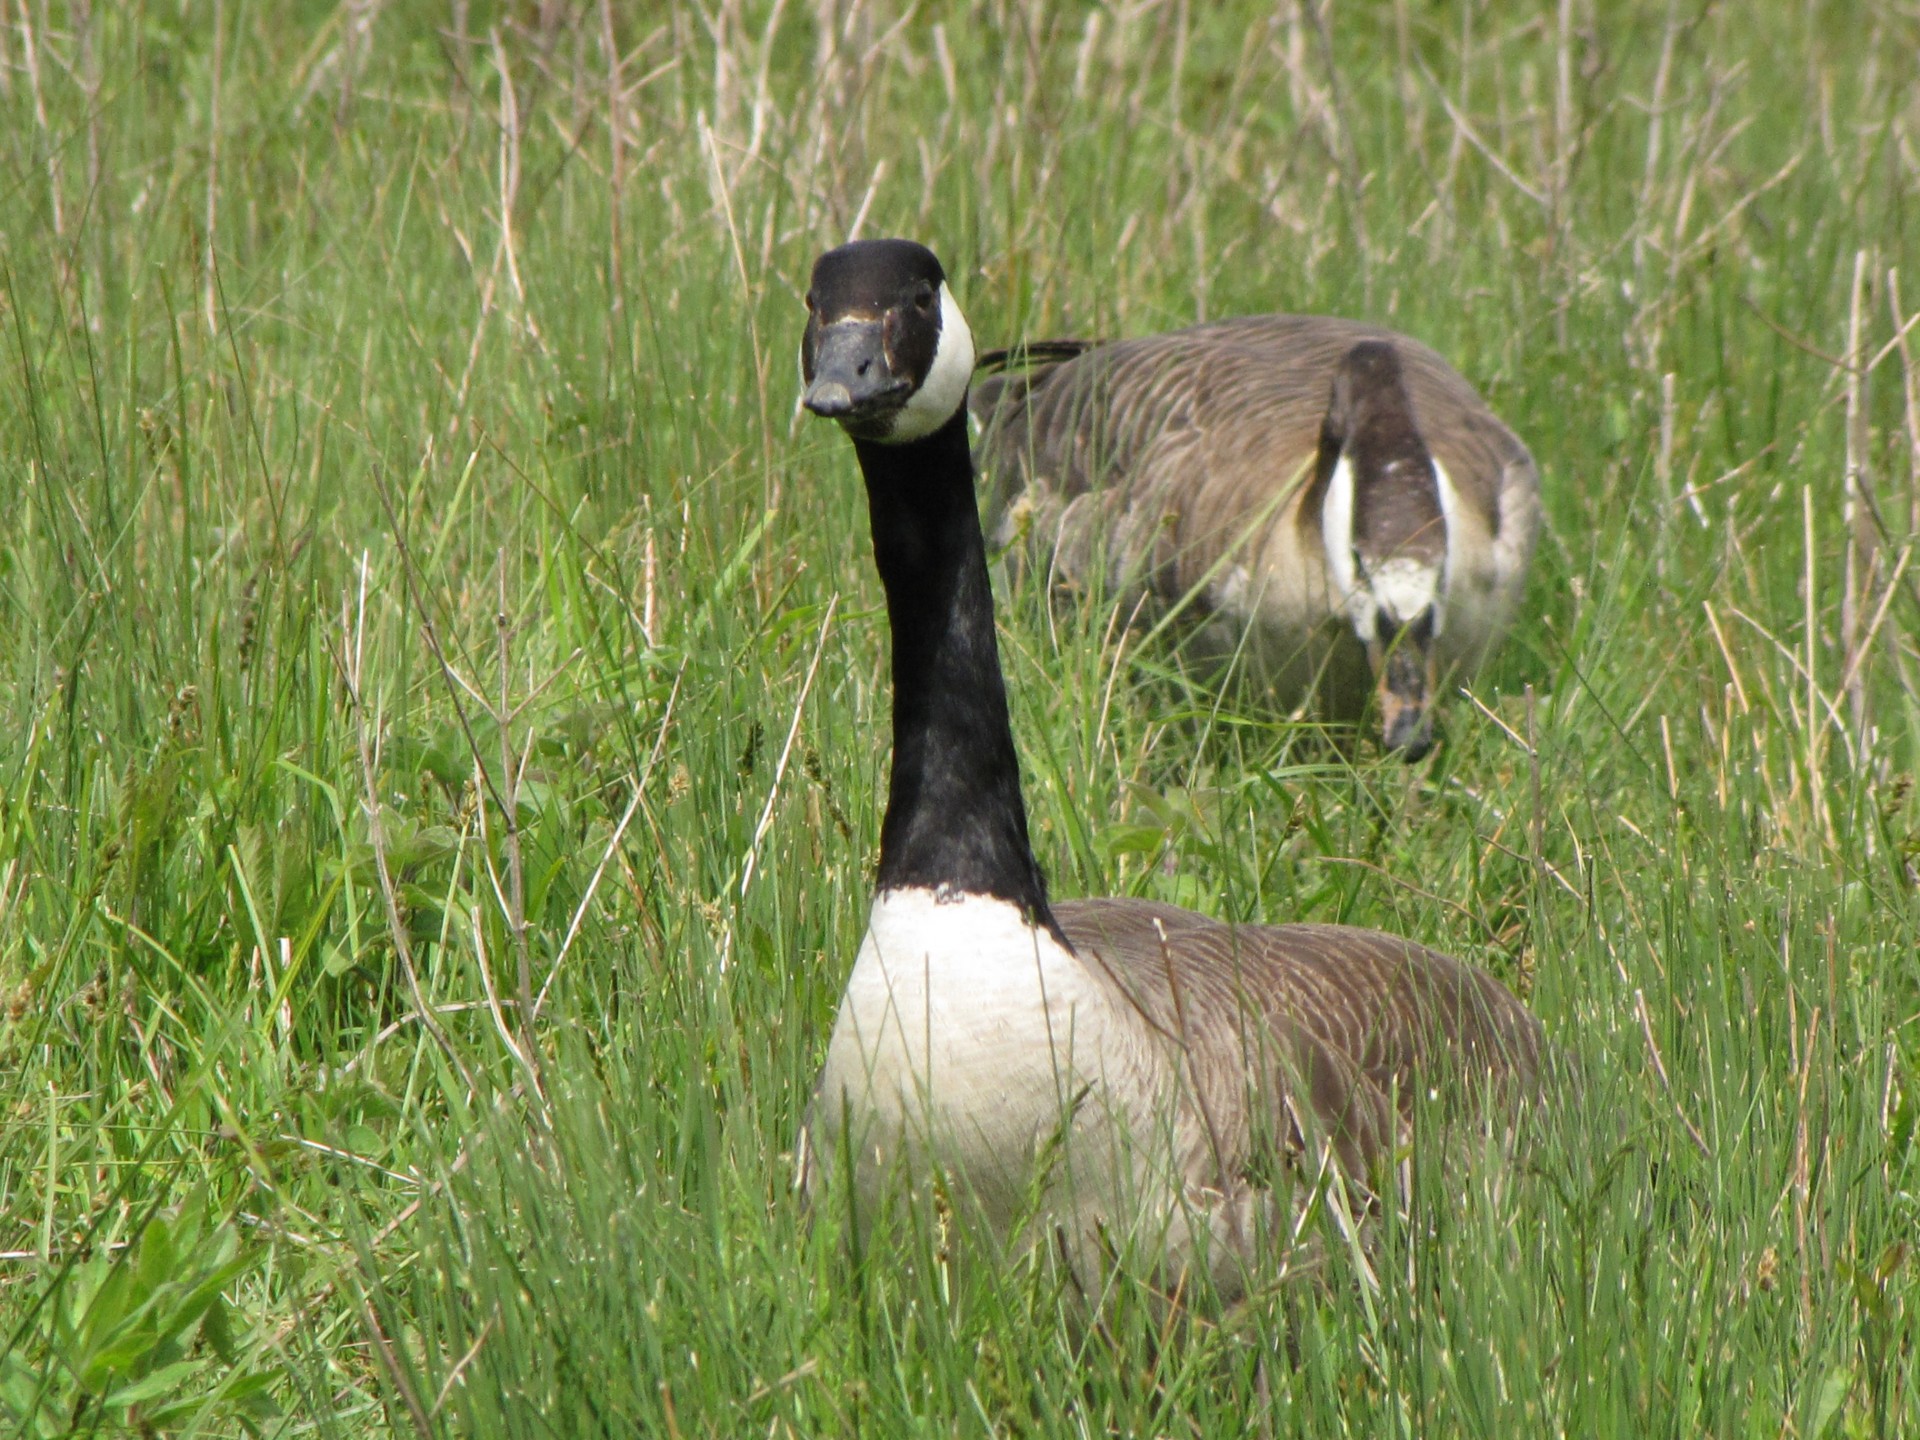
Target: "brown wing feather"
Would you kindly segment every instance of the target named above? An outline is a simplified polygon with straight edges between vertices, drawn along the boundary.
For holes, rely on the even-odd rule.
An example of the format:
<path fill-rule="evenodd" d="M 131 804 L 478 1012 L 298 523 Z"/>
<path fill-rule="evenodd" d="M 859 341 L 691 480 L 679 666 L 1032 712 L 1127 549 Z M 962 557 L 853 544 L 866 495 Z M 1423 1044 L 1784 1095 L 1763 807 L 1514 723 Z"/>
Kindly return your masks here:
<path fill-rule="evenodd" d="M 1404 1117 L 1424 1091 L 1467 1104 L 1485 1092 L 1528 1095 L 1539 1082 L 1543 1040 L 1538 1021 L 1491 975 L 1438 952 L 1383 932 L 1331 925 L 1234 926 L 1173 906 L 1135 898 L 1060 901 L 1053 909 L 1061 928 L 1088 963 L 1104 971 L 1156 1031 L 1183 1054 L 1189 1082 L 1224 1134 L 1248 1136 L 1274 1119 L 1247 1113 L 1250 1103 L 1291 1105 L 1298 1125 L 1333 1139 L 1351 1173 L 1363 1176 L 1390 1159 L 1396 1138 L 1393 1107 Z"/>
<path fill-rule="evenodd" d="M 1271 504 L 1283 486 L 1310 486 L 1332 374 L 1354 343 L 1389 339 L 1398 351 L 1421 433 L 1468 505 L 1498 521 L 1501 489 L 1535 470 L 1529 451 L 1453 368 L 1428 346 L 1383 328 L 1331 317 L 1263 314 L 1097 346 L 1070 360 L 1039 367 L 1010 382 L 981 388 L 973 407 L 984 429 L 978 452 L 990 479 L 989 514 L 1001 522 L 1022 493 L 1052 512 L 1033 518 L 1051 530 L 1075 499 L 1091 491 L 1105 492 L 1098 511 L 1108 522 L 1127 514 L 1130 536 L 1154 535 L 1179 558 L 1174 570 L 1159 577 L 1182 593 L 1215 566 L 1228 546 L 1258 539 Z M 1058 536 L 1063 566 L 1104 543 L 1109 562 L 1136 573 L 1147 570 L 1146 551 L 1111 544 L 1113 533 L 1089 535 L 1071 523 Z"/>

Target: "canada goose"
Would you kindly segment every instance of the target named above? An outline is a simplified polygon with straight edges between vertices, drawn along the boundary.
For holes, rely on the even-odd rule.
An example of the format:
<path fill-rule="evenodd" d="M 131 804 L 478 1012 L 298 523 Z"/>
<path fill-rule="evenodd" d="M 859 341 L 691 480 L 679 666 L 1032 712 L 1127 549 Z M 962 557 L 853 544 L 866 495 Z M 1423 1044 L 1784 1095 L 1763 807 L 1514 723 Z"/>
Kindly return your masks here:
<path fill-rule="evenodd" d="M 874 239 L 831 249 L 813 267 L 802 359 L 807 409 L 838 421 L 852 439 L 867 489 L 875 557 L 892 633 L 893 757 L 873 911 L 845 989 L 798 1147 L 802 1188 L 811 1200 L 834 1171 L 850 1171 L 858 1215 L 898 1178 L 925 1185 L 938 1173 L 1004 1244 L 1037 1214 L 1083 1281 L 1110 1245 L 1147 1244 L 1177 1272 L 1202 1257 L 1223 1300 L 1242 1294 L 1250 1260 L 1280 1251 L 1324 1168 L 1359 1187 L 1390 1167 L 1418 1090 L 1470 1100 L 1489 1084 L 1520 1093 L 1532 1088 L 1543 1046 L 1538 1022 L 1489 974 L 1399 937 L 1335 925 L 1236 926 L 1165 904 L 1126 898 L 1050 902 L 1029 838 L 1000 662 L 964 403 L 974 361 L 972 336 L 934 254 L 914 242 Z"/>
<path fill-rule="evenodd" d="M 1287 707 L 1318 690 L 1330 719 L 1357 722 L 1374 691 L 1383 745 L 1416 760 L 1431 748 L 1430 698 L 1442 676 L 1470 676 L 1503 636 L 1519 603 L 1540 525 L 1538 472 L 1527 449 L 1440 355 L 1406 335 L 1330 317 L 1261 315 L 1107 344 L 1047 342 L 986 357 L 989 366 L 1021 353 L 1038 362 L 1029 371 L 991 376 L 974 393 L 996 545 L 1026 540 L 1068 583 L 1086 584 L 1102 567 L 1125 604 L 1147 599 L 1164 608 L 1188 598 L 1199 653 L 1220 658 L 1244 650 L 1248 668 Z"/>

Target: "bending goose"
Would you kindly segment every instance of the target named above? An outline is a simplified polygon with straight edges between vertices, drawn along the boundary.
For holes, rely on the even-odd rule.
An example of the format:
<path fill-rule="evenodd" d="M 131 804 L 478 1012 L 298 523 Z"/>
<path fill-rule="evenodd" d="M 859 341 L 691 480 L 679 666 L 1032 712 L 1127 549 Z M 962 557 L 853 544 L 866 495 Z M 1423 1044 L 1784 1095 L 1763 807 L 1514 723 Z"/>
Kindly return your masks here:
<path fill-rule="evenodd" d="M 1416 760 L 1432 747 L 1431 699 L 1442 676 L 1470 676 L 1502 638 L 1520 601 L 1540 524 L 1538 472 L 1528 451 L 1463 378 L 1431 349 L 1401 334 L 1337 318 L 1266 314 L 1109 344 L 1046 342 L 1026 348 L 1034 368 L 985 379 L 974 395 L 997 545 L 1021 539 L 1073 585 L 1105 575 L 1124 603 L 1188 604 L 1200 653 L 1218 658 L 1244 651 L 1249 669 L 1289 708 L 1317 689 L 1330 719 L 1357 722 L 1375 692 L 1382 743 Z"/>
<path fill-rule="evenodd" d="M 813 268 L 802 357 L 807 409 L 838 421 L 852 440 L 867 489 L 875 556 L 892 631 L 893 759 L 873 910 L 841 1002 L 799 1145 L 802 1185 L 810 1198 L 841 1174 L 864 1218 L 889 1186 L 940 1183 L 1005 1245 L 1045 1236 L 1087 1282 L 1110 1249 L 1140 1246 L 1175 1272 L 1204 1265 L 1223 1300 L 1239 1296 L 1257 1255 L 1280 1255 L 1315 1187 L 1329 1170 L 1362 1187 L 1391 1167 L 1417 1092 L 1434 1091 L 1470 1104 L 1488 1088 L 1530 1090 L 1541 1060 L 1541 1028 L 1507 990 L 1486 973 L 1397 936 L 1332 925 L 1237 926 L 1169 905 L 1127 898 L 1051 902 L 1029 841 L 996 635 L 964 405 L 974 360 L 972 337 L 934 254 L 913 242 L 876 239 L 832 249 Z"/>

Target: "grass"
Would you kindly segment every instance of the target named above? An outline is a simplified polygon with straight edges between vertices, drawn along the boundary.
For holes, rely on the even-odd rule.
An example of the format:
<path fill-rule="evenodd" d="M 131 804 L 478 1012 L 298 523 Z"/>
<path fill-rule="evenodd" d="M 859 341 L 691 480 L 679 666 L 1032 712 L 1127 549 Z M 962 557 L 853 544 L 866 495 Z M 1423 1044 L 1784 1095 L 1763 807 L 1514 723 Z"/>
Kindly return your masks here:
<path fill-rule="evenodd" d="M 1916 1339 L 1920 578 L 1909 562 L 1920 521 L 1920 106 L 1910 5 L 1294 6 L 791 5 L 21 4 L 0 11 L 0 495 L 0 1375 L 0 1429 L 24 1435 L 1225 1434 L 1889 1436 L 1920 1424 Z M 1541 459 L 1549 518 L 1526 620 L 1423 766 L 1339 761 L 1242 692 L 1213 693 L 1104 614 L 1004 593 L 1002 631 L 1039 849 L 1059 894 L 1145 892 L 1248 918 L 1350 919 L 1442 944 L 1512 980 L 1589 1075 L 1587 1100 L 1524 1165 L 1457 1195 L 1426 1185 L 1388 1236 L 1377 1290 L 1349 1275 L 1162 1337 L 1150 1301 L 1123 1288 L 1100 1335 L 1080 1337 L 1045 1265 L 955 1266 L 928 1216 L 854 1263 L 789 1193 L 790 1144 L 866 910 L 885 763 L 884 627 L 849 447 L 793 410 L 800 293 L 813 255 L 858 227 L 935 244 L 982 340 L 1136 332 L 1277 307 L 1380 319 L 1432 342 L 1488 393 Z"/>

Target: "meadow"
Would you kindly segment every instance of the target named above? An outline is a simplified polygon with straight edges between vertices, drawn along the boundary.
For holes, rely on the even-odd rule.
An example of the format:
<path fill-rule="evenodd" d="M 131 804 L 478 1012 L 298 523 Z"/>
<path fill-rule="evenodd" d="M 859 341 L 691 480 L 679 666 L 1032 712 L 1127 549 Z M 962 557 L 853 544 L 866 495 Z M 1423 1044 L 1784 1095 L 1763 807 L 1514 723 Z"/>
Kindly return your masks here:
<path fill-rule="evenodd" d="M 1563 0 L 1551 5 L 830 0 L 0 3 L 0 1434 L 28 1436 L 1887 1436 L 1920 1431 L 1920 900 L 1920 213 L 1920 13 L 1912 4 Z M 1522 993 L 1585 1077 L 1580 1096 L 1521 1157 L 1453 1191 L 1429 1178 L 1387 1223 L 1381 1258 L 1178 1325 L 1125 1278 L 1089 1334 L 1044 1263 L 956 1266 L 936 1223 L 855 1259 L 791 1194 L 792 1139 L 865 918 L 887 759 L 886 629 L 851 447 L 795 407 L 802 292 L 813 256 L 854 233 L 912 235 L 939 250 L 981 341 L 1134 334 L 1263 309 L 1344 313 L 1405 329 L 1448 355 L 1534 448 L 1549 516 L 1525 615 L 1494 669 L 1445 705 L 1440 749 L 1416 766 L 1338 747 L 1110 613 L 1000 584 L 1001 634 L 1036 841 L 1056 895 L 1148 894 L 1251 920 L 1332 919 L 1392 928 L 1484 964 Z"/>

